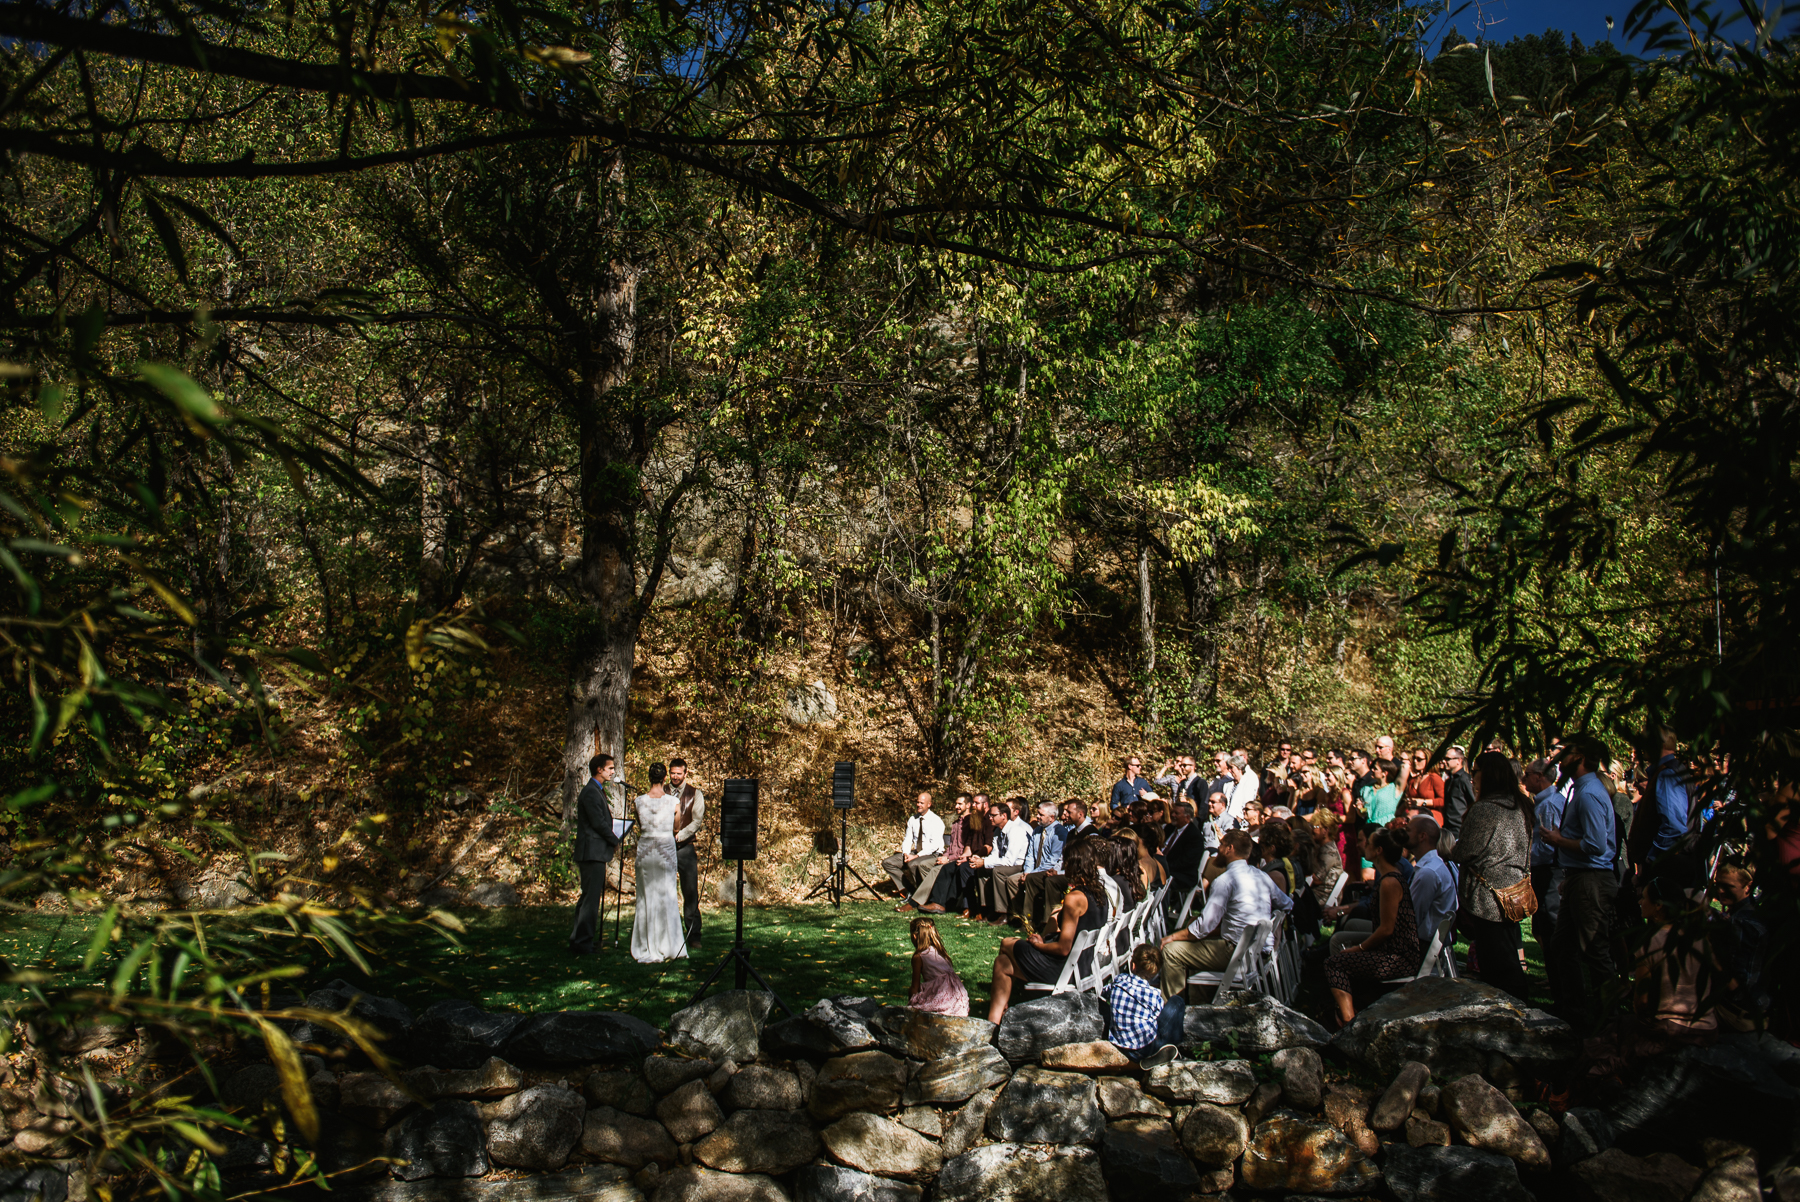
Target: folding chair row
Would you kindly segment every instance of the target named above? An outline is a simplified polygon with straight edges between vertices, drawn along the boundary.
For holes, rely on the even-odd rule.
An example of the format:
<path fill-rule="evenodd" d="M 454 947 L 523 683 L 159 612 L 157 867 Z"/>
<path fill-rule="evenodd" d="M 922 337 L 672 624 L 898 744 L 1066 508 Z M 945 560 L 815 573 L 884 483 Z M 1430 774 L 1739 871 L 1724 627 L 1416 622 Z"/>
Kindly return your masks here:
<path fill-rule="evenodd" d="M 1458 974 L 1455 958 L 1454 939 L 1454 927 L 1456 916 L 1454 911 L 1441 922 L 1428 943 L 1421 958 L 1419 969 L 1414 973 L 1384 980 L 1383 984 L 1403 985 L 1419 979 L 1438 976 L 1454 979 Z"/>

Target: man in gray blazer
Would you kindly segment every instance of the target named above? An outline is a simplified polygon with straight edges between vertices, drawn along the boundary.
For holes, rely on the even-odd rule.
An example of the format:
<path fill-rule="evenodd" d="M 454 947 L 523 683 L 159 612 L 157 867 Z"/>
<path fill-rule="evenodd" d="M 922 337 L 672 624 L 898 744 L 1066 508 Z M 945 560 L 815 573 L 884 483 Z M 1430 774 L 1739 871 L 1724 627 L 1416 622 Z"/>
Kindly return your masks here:
<path fill-rule="evenodd" d="M 589 762 L 591 777 L 578 796 L 573 857 L 580 878 L 581 890 L 569 943 L 571 953 L 581 955 L 593 952 L 597 917 L 607 883 L 607 866 L 620 841 L 614 830 L 606 777 L 611 775 L 614 756 L 598 753 Z"/>

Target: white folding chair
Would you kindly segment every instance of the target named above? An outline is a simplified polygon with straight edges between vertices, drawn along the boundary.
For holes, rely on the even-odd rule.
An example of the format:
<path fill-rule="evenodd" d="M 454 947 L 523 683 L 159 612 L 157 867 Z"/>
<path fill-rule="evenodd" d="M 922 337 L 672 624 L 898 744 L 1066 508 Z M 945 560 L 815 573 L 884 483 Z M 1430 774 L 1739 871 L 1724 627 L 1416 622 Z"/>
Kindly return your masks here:
<path fill-rule="evenodd" d="M 1349 877 L 1348 870 L 1341 871 L 1329 894 L 1325 903 L 1326 907 L 1338 905 Z"/>
<path fill-rule="evenodd" d="M 1187 892 L 1178 916 L 1171 930 L 1186 926 L 1190 922 L 1194 905 L 1204 890 L 1202 885 L 1196 885 Z"/>
<path fill-rule="evenodd" d="M 1056 981 L 1052 983 L 1038 982 L 1023 982 L 1023 989 L 1027 991 L 1045 991 L 1055 995 L 1078 992 L 1078 966 L 1083 954 L 1095 948 L 1101 930 L 1093 929 L 1078 933 L 1072 943 L 1070 952 Z"/>
<path fill-rule="evenodd" d="M 1454 950 L 1454 925 L 1456 916 L 1453 912 L 1441 922 L 1426 947 L 1418 969 L 1415 973 L 1394 978 L 1384 979 L 1383 984 L 1402 985 L 1427 977 L 1442 976 L 1454 979 L 1457 975 Z"/>
<path fill-rule="evenodd" d="M 1240 986 L 1254 992 L 1263 992 L 1265 973 L 1265 947 L 1272 930 L 1272 920 L 1264 920 L 1244 928 L 1225 968 L 1221 971 L 1202 970 L 1189 974 L 1188 985 L 1214 985 L 1221 994 L 1227 989 Z"/>

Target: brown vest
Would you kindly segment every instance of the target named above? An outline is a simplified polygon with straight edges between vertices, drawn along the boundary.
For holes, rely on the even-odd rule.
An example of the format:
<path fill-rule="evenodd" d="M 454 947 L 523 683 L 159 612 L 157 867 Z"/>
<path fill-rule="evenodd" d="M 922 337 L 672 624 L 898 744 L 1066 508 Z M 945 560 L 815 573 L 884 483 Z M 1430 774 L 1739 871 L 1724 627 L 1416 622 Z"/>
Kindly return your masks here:
<path fill-rule="evenodd" d="M 692 822 L 694 802 L 697 792 L 693 784 L 684 784 L 679 796 L 678 815 L 676 826 L 677 831 L 684 829 Z"/>

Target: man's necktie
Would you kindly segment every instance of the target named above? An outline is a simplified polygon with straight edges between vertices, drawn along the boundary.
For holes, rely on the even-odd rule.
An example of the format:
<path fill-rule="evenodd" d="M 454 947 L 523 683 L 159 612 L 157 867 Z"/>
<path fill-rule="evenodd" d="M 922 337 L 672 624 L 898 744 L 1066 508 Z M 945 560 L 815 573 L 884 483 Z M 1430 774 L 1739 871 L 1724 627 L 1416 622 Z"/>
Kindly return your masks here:
<path fill-rule="evenodd" d="M 913 842 L 913 849 L 912 853 L 915 858 L 918 855 L 922 846 L 922 820 L 915 820 L 916 823 Z"/>

